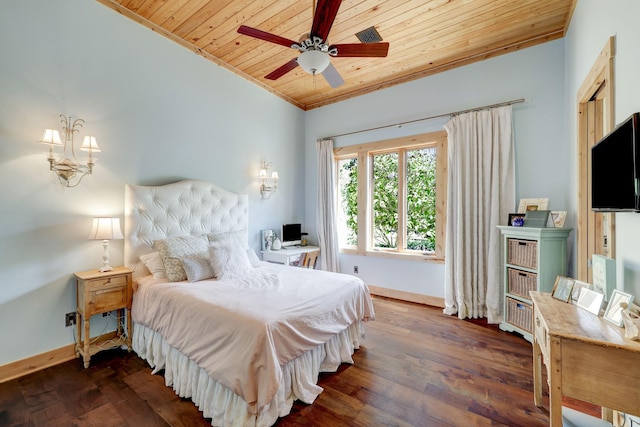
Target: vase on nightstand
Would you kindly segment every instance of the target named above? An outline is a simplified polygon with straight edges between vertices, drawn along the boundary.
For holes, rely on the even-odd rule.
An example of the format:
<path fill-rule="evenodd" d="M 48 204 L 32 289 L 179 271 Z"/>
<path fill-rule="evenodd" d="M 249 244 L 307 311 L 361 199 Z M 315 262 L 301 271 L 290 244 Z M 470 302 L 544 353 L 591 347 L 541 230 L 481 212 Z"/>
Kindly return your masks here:
<path fill-rule="evenodd" d="M 276 250 L 281 250 L 282 246 L 280 239 L 276 237 L 273 242 L 272 245 L 272 250 L 278 251 Z"/>

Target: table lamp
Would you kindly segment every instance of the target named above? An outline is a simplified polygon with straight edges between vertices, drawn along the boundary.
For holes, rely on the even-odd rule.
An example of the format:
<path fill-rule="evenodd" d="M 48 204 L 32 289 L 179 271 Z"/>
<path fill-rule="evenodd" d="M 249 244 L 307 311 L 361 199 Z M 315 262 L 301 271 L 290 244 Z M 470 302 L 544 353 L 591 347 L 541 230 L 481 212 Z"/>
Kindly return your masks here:
<path fill-rule="evenodd" d="M 89 240 L 102 240 L 104 249 L 103 256 L 103 266 L 99 269 L 100 273 L 114 270 L 109 264 L 109 254 L 108 252 L 109 240 L 120 239 L 124 238 L 121 230 L 119 218 L 111 218 L 99 217 L 97 218 L 93 218 L 93 222 L 92 229 L 89 236 Z"/>

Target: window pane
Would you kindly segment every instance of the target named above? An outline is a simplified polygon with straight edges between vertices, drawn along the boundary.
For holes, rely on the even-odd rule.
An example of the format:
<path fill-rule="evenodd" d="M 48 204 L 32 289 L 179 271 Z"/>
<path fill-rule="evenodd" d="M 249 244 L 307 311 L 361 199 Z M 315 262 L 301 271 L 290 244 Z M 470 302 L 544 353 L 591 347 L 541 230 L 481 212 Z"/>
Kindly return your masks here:
<path fill-rule="evenodd" d="M 407 249 L 425 252 L 435 252 L 436 232 L 436 148 L 424 148 L 416 150 L 407 150 L 407 157 Z"/>
<path fill-rule="evenodd" d="M 339 244 L 340 247 L 357 247 L 358 212 L 357 196 L 358 184 L 357 178 L 358 172 L 358 165 L 357 158 L 351 158 L 338 161 L 338 186 L 339 190 L 338 201 L 338 219 L 337 217 Z"/>
<path fill-rule="evenodd" d="M 397 248 L 398 212 L 398 152 L 373 155 L 373 219 L 374 223 L 373 232 L 374 241 L 372 245 L 376 248 Z"/>

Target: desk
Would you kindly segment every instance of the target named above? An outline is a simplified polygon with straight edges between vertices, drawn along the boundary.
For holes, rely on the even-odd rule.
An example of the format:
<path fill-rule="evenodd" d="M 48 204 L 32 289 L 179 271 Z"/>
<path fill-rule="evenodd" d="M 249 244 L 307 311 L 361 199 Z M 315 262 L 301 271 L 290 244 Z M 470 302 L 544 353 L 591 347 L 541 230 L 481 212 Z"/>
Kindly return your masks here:
<path fill-rule="evenodd" d="M 314 246 L 304 246 L 302 247 L 285 247 L 278 251 L 272 250 L 266 251 L 262 251 L 262 260 L 265 261 L 289 265 L 294 261 L 297 261 L 303 253 L 318 251 L 320 247 Z"/>
<path fill-rule="evenodd" d="M 576 306 L 554 299 L 547 293 L 532 291 L 534 334 L 533 351 L 534 373 L 534 403 L 538 406 L 542 405 L 542 370 L 541 362 L 544 361 L 548 373 L 550 427 L 562 427 L 562 395 L 603 406 L 603 414 L 608 412 L 607 408 L 640 416 L 640 342 L 624 339 L 624 328 L 619 328 Z"/>

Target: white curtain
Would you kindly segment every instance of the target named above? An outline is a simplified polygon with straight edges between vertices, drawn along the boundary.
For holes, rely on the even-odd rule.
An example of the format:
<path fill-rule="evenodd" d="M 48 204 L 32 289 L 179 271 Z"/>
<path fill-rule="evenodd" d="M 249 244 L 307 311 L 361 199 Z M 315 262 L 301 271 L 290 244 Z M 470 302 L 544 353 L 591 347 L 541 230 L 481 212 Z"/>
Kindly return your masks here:
<path fill-rule="evenodd" d="M 317 181 L 318 185 L 317 204 L 317 230 L 320 250 L 321 269 L 328 271 L 339 272 L 338 253 L 338 242 L 336 216 L 336 182 L 335 163 L 333 151 L 333 141 L 330 139 L 322 139 L 317 141 Z"/>
<path fill-rule="evenodd" d="M 445 314 L 457 314 L 460 319 L 486 317 L 491 324 L 502 321 L 503 296 L 501 262 L 501 235 L 496 226 L 507 222 L 508 214 L 515 206 L 515 180 L 511 106 L 456 115 L 445 126 L 449 136 L 448 149 L 448 177 L 445 279 Z"/>

